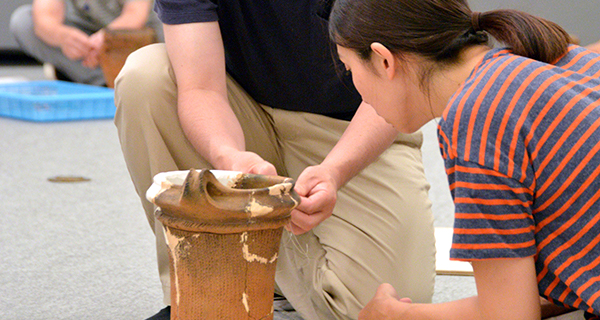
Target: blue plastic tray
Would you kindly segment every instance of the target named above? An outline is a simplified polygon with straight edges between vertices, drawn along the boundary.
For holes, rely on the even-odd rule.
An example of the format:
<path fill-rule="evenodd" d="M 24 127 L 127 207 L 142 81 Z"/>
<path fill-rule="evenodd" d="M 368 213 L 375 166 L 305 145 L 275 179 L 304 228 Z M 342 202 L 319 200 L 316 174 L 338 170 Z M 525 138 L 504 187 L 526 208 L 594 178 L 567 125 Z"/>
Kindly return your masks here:
<path fill-rule="evenodd" d="M 114 102 L 114 90 L 108 88 L 61 81 L 29 81 L 25 82 L 19 82 L 0 84 L 0 116 L 24 120 L 41 122 L 58 121 L 101 119 L 113 118 L 116 110 Z"/>

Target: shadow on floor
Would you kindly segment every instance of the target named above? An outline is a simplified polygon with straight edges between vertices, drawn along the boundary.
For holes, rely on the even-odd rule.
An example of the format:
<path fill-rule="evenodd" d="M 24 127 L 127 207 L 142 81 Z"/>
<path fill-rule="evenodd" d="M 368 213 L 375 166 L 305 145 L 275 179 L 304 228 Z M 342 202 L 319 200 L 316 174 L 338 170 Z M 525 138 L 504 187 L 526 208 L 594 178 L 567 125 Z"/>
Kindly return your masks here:
<path fill-rule="evenodd" d="M 0 50 L 0 65 L 5 66 L 34 66 L 36 65 L 41 66 L 41 63 L 18 50 Z"/>

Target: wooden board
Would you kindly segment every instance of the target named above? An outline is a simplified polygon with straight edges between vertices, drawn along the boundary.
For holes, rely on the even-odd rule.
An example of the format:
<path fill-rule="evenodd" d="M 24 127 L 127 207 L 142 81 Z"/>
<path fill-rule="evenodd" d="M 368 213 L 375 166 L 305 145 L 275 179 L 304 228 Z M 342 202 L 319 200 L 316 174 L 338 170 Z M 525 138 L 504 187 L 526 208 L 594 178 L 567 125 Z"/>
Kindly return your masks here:
<path fill-rule="evenodd" d="M 453 228 L 443 227 L 435 227 L 436 249 L 436 273 L 439 275 L 450 275 L 473 276 L 473 270 L 470 262 L 458 261 L 450 261 L 449 254 L 452 242 Z"/>

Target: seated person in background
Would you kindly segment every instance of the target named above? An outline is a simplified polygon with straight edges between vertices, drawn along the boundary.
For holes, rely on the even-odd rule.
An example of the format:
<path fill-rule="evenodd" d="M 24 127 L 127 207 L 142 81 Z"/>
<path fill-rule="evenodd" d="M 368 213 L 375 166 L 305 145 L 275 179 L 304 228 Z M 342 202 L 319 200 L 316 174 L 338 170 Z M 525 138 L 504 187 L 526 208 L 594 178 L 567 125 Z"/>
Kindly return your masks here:
<path fill-rule="evenodd" d="M 388 284 L 382 284 L 375 296 L 360 313 L 359 319 L 446 319 L 504 319 L 532 320 L 547 316 L 549 309 L 541 305 L 540 295 L 562 309 L 558 313 L 579 310 L 560 317 L 572 319 L 600 319 L 600 124 L 600 54 L 583 47 L 569 44 L 570 36 L 556 24 L 519 11 L 503 10 L 472 12 L 465 0 L 420 0 L 416 6 L 413 0 L 336 0 L 329 19 L 330 34 L 337 44 L 340 59 L 352 73 L 355 85 L 365 102 L 403 134 L 413 132 L 432 119 L 439 117 L 438 137 L 455 206 L 454 233 L 450 259 L 472 262 L 478 296 L 439 304 L 412 303 Z M 490 36 L 507 47 L 493 49 L 487 43 Z"/>
<path fill-rule="evenodd" d="M 34 0 L 32 5 L 25 5 L 16 9 L 11 16 L 10 29 L 16 40 L 24 52 L 42 62 L 51 64 L 69 80 L 76 82 L 97 85 L 105 85 L 105 78 L 99 66 L 99 55 L 104 39 L 104 32 L 103 28 L 139 30 L 147 26 L 155 30 L 158 39 L 162 41 L 162 26 L 151 9 L 153 0 L 106 0 L 102 1 L 86 0 Z"/>

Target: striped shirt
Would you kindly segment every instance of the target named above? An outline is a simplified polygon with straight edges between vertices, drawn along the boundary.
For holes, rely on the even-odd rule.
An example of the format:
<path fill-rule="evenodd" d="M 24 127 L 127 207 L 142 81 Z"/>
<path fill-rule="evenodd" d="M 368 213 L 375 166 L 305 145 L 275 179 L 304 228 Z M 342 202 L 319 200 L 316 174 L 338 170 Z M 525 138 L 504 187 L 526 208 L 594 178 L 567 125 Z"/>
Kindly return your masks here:
<path fill-rule="evenodd" d="M 540 295 L 555 303 L 584 310 L 591 314 L 600 315 L 600 63 L 600 56 L 581 47 L 572 45 L 567 53 L 554 64 L 548 64 L 513 54 L 507 49 L 495 49 L 489 52 L 449 102 L 438 128 L 440 146 L 455 204 L 455 225 L 451 259 L 467 261 L 496 258 L 535 257 Z"/>

